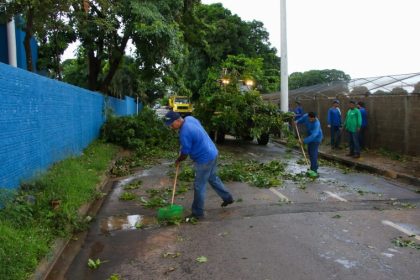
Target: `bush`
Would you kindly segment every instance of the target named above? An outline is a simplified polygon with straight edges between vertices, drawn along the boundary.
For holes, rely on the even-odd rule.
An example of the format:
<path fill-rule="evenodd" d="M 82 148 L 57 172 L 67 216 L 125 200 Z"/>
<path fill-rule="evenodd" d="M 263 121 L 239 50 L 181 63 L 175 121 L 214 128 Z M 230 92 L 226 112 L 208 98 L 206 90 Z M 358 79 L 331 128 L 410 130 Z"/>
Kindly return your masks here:
<path fill-rule="evenodd" d="M 138 116 L 126 116 L 122 117 L 110 116 L 101 129 L 101 136 L 105 141 L 113 143 L 129 149 L 138 150 L 143 150 L 158 146 L 163 148 L 168 147 L 172 147 L 177 138 L 174 132 L 165 126 L 162 120 L 158 118 L 156 114 L 149 108 L 145 107 Z"/>

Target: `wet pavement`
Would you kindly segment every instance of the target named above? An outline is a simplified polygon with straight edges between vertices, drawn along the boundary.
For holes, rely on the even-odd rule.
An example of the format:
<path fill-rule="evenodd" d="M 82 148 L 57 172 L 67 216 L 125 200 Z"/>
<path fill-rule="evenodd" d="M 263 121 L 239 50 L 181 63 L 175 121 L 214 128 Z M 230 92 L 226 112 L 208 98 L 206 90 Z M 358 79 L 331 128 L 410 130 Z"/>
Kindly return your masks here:
<path fill-rule="evenodd" d="M 160 226 L 156 219 L 157 210 L 144 208 L 141 197 L 146 198 L 152 189 L 166 189 L 172 187 L 173 182 L 168 172 L 173 172 L 172 162 L 164 162 L 147 170 L 140 170 L 132 176 L 113 181 L 101 208 L 92 221 L 89 231 L 72 239 L 47 279 L 109 279 L 113 275 L 121 279 L 420 279 L 420 250 L 395 246 L 391 241 L 400 236 L 420 243 L 420 196 L 419 187 L 384 177 L 356 171 L 342 166 L 324 165 L 319 168 L 320 179 L 303 184 L 287 179 L 281 187 L 262 189 L 237 182 L 226 182 L 227 186 L 234 195 L 235 203 L 226 208 L 220 208 L 221 199 L 208 187 L 206 206 L 206 218 L 194 225 L 183 223 L 178 226 Z M 240 159 L 252 159 L 260 161 L 280 160 L 287 163 L 287 171 L 298 174 L 307 168 L 298 162 L 302 155 L 275 142 L 265 146 L 228 140 L 226 145 L 220 146 L 221 153 Z M 192 198 L 192 190 L 176 196 L 175 203 L 184 206 L 188 215 Z M 90 269 L 87 264 L 89 258 L 105 262 L 97 269 Z M 119 197 L 128 190 L 136 195 L 136 200 L 122 201 Z M 200 263 L 196 258 L 205 256 L 207 261 Z"/>

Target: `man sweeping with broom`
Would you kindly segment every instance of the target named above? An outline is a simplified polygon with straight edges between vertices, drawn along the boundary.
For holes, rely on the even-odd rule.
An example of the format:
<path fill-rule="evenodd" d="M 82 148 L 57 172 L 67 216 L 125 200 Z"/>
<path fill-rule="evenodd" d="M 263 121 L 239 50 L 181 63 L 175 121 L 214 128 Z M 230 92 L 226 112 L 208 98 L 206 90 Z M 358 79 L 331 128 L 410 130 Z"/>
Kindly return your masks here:
<path fill-rule="evenodd" d="M 309 112 L 296 121 L 295 124 L 304 123 L 307 129 L 308 137 L 304 138 L 303 143 L 300 143 L 301 145 L 304 143 L 308 145 L 308 152 L 310 160 L 310 169 L 316 173 L 316 177 L 319 177 L 317 172 L 318 168 L 318 149 L 321 142 L 323 138 L 323 134 L 321 128 L 319 120 L 316 118 L 316 114 L 313 112 Z"/>
<path fill-rule="evenodd" d="M 224 207 L 234 202 L 232 195 L 225 187 L 222 181 L 217 175 L 217 162 L 218 150 L 199 121 L 195 117 L 189 116 L 182 118 L 178 112 L 169 111 L 165 116 L 165 124 L 175 130 L 179 130 L 179 136 L 181 147 L 180 154 L 175 163 L 177 166 L 189 156 L 193 160 L 195 169 L 194 192 L 194 199 L 192 205 L 192 217 L 199 219 L 204 218 L 204 206 L 207 181 L 223 200 L 221 206 Z"/>

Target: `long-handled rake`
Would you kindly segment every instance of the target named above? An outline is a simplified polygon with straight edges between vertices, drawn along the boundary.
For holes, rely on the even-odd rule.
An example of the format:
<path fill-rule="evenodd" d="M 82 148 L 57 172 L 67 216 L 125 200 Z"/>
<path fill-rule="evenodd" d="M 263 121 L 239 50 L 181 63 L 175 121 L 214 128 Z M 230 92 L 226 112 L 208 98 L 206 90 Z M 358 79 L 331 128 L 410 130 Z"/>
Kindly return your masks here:
<path fill-rule="evenodd" d="M 173 222 L 181 220 L 183 217 L 183 211 L 184 209 L 182 205 L 178 205 L 174 204 L 174 200 L 179 167 L 180 164 L 177 164 L 173 188 L 171 201 L 171 205 L 164 207 L 158 209 L 158 213 L 157 216 L 159 221 L 166 221 Z"/>
<path fill-rule="evenodd" d="M 306 155 L 304 149 L 301 139 L 298 127 L 296 123 L 295 122 L 295 127 L 296 129 L 299 142 L 301 149 L 305 159 L 305 161 L 308 167 L 308 171 L 306 173 L 307 176 L 311 178 L 317 178 L 318 176 L 318 174 L 314 171 L 310 169 L 310 165 Z"/>

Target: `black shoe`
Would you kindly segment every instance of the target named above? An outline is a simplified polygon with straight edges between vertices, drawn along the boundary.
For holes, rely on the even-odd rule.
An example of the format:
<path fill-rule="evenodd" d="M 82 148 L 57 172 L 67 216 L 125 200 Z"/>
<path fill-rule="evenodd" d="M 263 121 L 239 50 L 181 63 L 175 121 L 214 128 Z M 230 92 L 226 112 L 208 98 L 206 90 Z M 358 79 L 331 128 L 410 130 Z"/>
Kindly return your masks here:
<path fill-rule="evenodd" d="M 348 156 L 353 157 L 355 155 L 351 153 L 345 155 Z"/>
<path fill-rule="evenodd" d="M 222 202 L 221 207 L 225 207 L 228 206 L 228 205 L 233 203 L 235 201 L 231 198 L 230 200 L 223 201 L 223 204 Z"/>
<path fill-rule="evenodd" d="M 360 158 L 360 155 L 359 154 L 355 154 L 354 156 L 353 154 L 353 158 Z"/>

